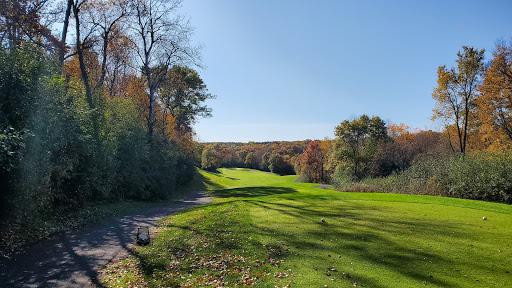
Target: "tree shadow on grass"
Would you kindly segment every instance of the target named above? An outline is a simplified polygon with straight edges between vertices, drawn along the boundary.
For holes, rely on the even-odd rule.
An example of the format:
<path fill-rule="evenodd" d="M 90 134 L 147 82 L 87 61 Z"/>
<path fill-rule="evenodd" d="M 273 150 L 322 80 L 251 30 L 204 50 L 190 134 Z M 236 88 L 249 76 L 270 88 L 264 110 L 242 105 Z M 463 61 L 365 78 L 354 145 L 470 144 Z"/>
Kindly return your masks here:
<path fill-rule="evenodd" d="M 214 175 L 218 177 L 224 178 L 232 180 L 239 180 L 241 179 L 226 176 L 220 171 L 217 169 L 215 170 L 201 170 L 204 171 L 206 173 Z"/>
<path fill-rule="evenodd" d="M 415 247 L 403 242 L 402 238 L 387 237 L 395 233 L 421 233 L 422 237 L 434 243 L 449 232 L 453 232 L 450 237 L 467 239 L 468 235 L 461 228 L 449 223 L 438 223 L 434 226 L 429 220 L 409 219 L 389 219 L 377 215 L 389 208 L 368 206 L 348 201 L 341 201 L 339 206 L 308 202 L 302 203 L 300 201 L 283 203 L 269 202 L 262 200 L 246 200 L 246 202 L 268 210 L 271 216 L 268 220 L 273 224 L 258 226 L 258 233 L 277 242 L 286 244 L 295 257 L 304 257 L 304 263 L 308 263 L 306 259 L 317 256 L 338 255 L 344 258 L 359 260 L 385 270 L 390 270 L 417 284 L 433 284 L 443 288 L 452 285 L 424 268 L 437 263 L 449 268 L 455 264 L 454 260 L 430 250 L 426 245 Z M 384 287 L 378 276 L 352 270 L 353 266 L 341 261 L 335 264 L 325 263 L 323 267 L 307 267 L 307 269 L 317 269 L 323 273 L 328 272 L 341 281 L 357 282 L 368 287 Z M 280 220 L 291 218 L 286 217 L 280 218 L 279 214 L 291 216 L 299 220 Z M 326 269 L 335 265 L 338 272 L 330 272 Z M 292 231 L 301 231 L 298 235 Z M 325 223 L 319 220 L 326 218 Z M 288 226 L 296 226 L 294 230 Z M 347 274 L 351 275 L 349 280 Z"/>
<path fill-rule="evenodd" d="M 179 187 L 180 192 L 183 194 L 189 191 L 205 191 L 211 189 L 221 189 L 225 188 L 221 185 L 212 181 L 200 173 L 196 170 L 193 179 L 187 184 L 181 187 Z M 215 174 L 216 173 L 208 172 L 207 173 Z"/>
<path fill-rule="evenodd" d="M 248 187 L 236 188 L 220 190 L 212 191 L 213 196 L 221 198 L 230 198 L 234 197 L 245 198 L 257 197 L 281 194 L 297 193 L 297 190 L 291 188 L 285 187 L 279 187 L 263 186 L 261 187 Z"/>

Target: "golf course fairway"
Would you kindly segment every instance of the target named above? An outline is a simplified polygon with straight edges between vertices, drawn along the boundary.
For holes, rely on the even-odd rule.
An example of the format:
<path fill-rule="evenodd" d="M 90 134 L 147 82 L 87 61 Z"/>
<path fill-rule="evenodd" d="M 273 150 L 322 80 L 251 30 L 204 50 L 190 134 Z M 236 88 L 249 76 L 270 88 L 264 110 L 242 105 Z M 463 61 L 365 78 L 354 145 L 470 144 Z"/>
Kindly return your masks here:
<path fill-rule="evenodd" d="M 103 270 L 102 283 L 108 287 L 158 287 L 162 286 L 181 287 L 286 287 L 464 287 L 512 287 L 512 207 L 509 205 L 451 198 L 400 194 L 366 193 L 348 193 L 315 188 L 318 184 L 296 183 L 297 176 L 284 176 L 248 169 L 220 169 L 218 173 L 199 171 L 193 188 L 207 190 L 213 199 L 213 204 L 193 208 L 167 218 L 153 235 L 154 241 L 150 246 L 133 248 L 130 256 L 110 264 Z"/>

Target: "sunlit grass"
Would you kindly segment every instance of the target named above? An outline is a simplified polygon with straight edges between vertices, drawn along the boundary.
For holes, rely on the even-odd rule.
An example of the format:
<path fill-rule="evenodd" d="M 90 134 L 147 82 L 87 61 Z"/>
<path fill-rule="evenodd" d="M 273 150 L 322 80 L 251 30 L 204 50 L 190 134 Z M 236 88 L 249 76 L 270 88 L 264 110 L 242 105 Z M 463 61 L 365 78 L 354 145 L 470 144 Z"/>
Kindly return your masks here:
<path fill-rule="evenodd" d="M 149 247 L 136 249 L 135 254 L 128 259 L 136 268 L 127 280 L 136 275 L 144 284 L 156 287 L 165 284 L 158 279 L 171 272 L 180 281 L 170 283 L 176 286 L 223 286 L 211 282 L 212 267 L 201 266 L 205 255 L 237 255 L 247 260 L 246 264 L 226 267 L 223 279 L 228 287 L 243 286 L 239 273 L 233 272 L 250 267 L 261 274 L 253 274 L 252 286 L 272 287 L 289 285 L 297 287 L 407 287 L 509 287 L 512 282 L 512 244 L 510 240 L 512 233 L 512 207 L 508 205 L 468 200 L 427 196 L 368 193 L 344 193 L 314 188 L 315 184 L 295 183 L 296 176 L 280 176 L 268 173 L 238 169 L 221 169 L 219 173 L 201 172 L 201 180 L 216 199 L 214 204 L 201 207 L 168 219 L 161 228 L 159 240 Z M 200 247 L 216 241 L 230 244 L 187 253 L 180 261 L 183 265 L 170 270 L 166 268 L 185 247 Z M 121 269 L 114 265 L 108 274 L 111 279 L 119 279 Z M 270 259 L 279 264 L 262 269 L 257 264 Z M 161 257 L 164 262 L 151 260 Z"/>
<path fill-rule="evenodd" d="M 272 246 L 263 245 L 259 239 L 257 230 L 253 224 L 248 209 L 248 204 L 242 201 L 225 202 L 189 210 L 166 219 L 155 233 L 152 245 L 134 249 L 130 257 L 108 265 L 104 271 L 105 275 L 102 280 L 107 287 L 205 287 L 262 286 L 287 285 L 289 272 L 279 269 L 283 253 Z"/>

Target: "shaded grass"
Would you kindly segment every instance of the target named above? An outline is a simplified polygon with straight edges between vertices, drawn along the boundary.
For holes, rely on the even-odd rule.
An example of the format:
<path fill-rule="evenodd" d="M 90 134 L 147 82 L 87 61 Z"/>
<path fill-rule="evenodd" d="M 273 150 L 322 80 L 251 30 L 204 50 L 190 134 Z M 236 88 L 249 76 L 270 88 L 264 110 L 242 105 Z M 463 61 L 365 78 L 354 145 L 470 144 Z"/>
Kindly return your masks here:
<path fill-rule="evenodd" d="M 163 223 L 161 235 L 166 235 L 151 247 L 137 248 L 134 255 L 126 260 L 136 269 L 121 269 L 122 263 L 109 267 L 111 279 L 132 279 L 138 273 L 143 284 L 156 287 L 166 283 L 155 280 L 170 271 L 166 268 L 173 259 L 191 247 L 203 247 L 208 243 L 224 243 L 185 255 L 173 277 L 183 280 L 166 284 L 177 286 L 216 286 L 212 279 L 211 267 L 201 266 L 205 257 L 224 254 L 243 258 L 251 265 L 226 266 L 223 276 L 225 287 L 243 286 L 240 275 L 234 272 L 243 269 L 255 269 L 261 261 L 278 261 L 278 265 L 252 275 L 253 281 L 249 286 L 269 287 L 290 285 L 299 287 L 418 287 L 426 285 L 436 287 L 509 287 L 512 282 L 512 244 L 509 239 L 512 234 L 512 207 L 508 205 L 469 200 L 428 196 L 378 193 L 345 193 L 313 188 L 316 184 L 294 183 L 296 176 L 279 176 L 267 173 L 222 168 L 218 174 L 201 172 L 205 185 L 216 199 L 213 204 L 194 209 L 170 218 Z M 132 276 L 117 278 L 123 271 L 132 271 Z M 161 264 L 152 259 L 165 258 Z"/>

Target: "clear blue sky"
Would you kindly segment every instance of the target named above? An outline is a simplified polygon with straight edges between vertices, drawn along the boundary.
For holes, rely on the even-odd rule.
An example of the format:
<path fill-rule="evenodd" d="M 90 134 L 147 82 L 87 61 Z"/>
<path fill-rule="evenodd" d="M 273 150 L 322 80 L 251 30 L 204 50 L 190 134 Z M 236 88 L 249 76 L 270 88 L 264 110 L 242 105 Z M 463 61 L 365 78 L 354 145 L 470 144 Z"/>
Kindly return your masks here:
<path fill-rule="evenodd" d="M 334 127 L 344 120 L 364 114 L 379 116 L 387 122 L 403 123 L 413 127 L 432 129 L 439 129 L 430 119 L 434 105 L 431 94 L 436 82 L 437 67 L 441 65 L 454 66 L 457 52 L 465 45 L 486 49 L 486 60 L 490 59 L 497 39 L 512 40 L 512 1 L 413 1 L 362 1 L 234 0 L 184 0 L 182 12 L 190 17 L 192 25 L 196 27 L 194 41 L 204 44 L 203 61 L 206 68 L 198 71 L 209 89 L 218 98 L 207 103 L 213 110 L 213 118 L 202 119 L 195 125 L 200 141 L 258 141 L 320 139 L 326 136 L 332 138 Z"/>

